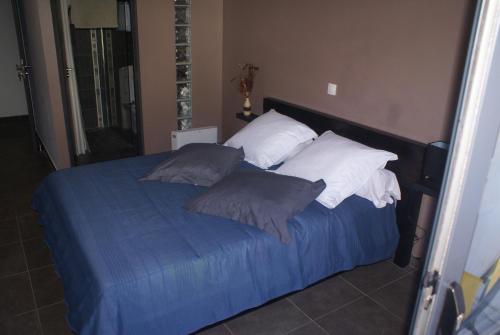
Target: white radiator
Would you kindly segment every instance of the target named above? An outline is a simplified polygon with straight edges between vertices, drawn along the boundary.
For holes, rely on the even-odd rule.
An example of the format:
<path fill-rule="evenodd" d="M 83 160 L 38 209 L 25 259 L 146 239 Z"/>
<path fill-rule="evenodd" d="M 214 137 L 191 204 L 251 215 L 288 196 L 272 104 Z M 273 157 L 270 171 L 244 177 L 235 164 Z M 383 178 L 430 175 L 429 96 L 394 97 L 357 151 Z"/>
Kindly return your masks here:
<path fill-rule="evenodd" d="M 212 127 L 190 128 L 191 129 L 172 131 L 171 136 L 172 150 L 176 150 L 187 144 L 192 143 L 217 143 L 218 133 L 218 128 L 214 126 Z"/>

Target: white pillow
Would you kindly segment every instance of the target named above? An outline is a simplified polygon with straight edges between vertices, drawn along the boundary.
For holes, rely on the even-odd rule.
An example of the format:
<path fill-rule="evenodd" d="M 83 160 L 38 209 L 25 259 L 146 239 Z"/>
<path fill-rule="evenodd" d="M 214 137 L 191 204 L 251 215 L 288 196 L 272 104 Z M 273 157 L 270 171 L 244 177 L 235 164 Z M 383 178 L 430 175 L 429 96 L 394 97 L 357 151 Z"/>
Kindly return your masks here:
<path fill-rule="evenodd" d="M 236 148 L 243 147 L 245 154 L 245 160 L 252 164 L 264 169 L 280 163 L 293 154 L 296 148 L 303 143 L 307 143 L 318 136 L 315 132 L 304 124 L 284 115 L 280 114 L 273 109 L 257 118 L 242 129 L 227 141 L 224 145 Z"/>
<path fill-rule="evenodd" d="M 289 160 L 290 159 L 298 154 L 302 151 L 308 146 L 314 142 L 314 138 L 310 140 L 300 144 L 293 149 L 283 161 Z"/>
<path fill-rule="evenodd" d="M 401 195 L 400 188 L 395 174 L 391 171 L 384 169 L 378 169 L 370 178 L 355 194 L 371 201 L 375 207 L 380 208 L 384 207 L 388 204 L 392 204 L 396 200 L 401 200 Z"/>
<path fill-rule="evenodd" d="M 312 181 L 323 179 L 326 184 L 326 188 L 317 199 L 320 203 L 329 208 L 334 208 L 346 198 L 352 195 L 366 183 L 376 170 L 384 168 L 388 160 L 397 160 L 397 155 L 386 151 L 374 149 L 359 143 L 337 135 L 330 131 L 326 131 L 317 140 L 295 156 L 287 161 L 274 172 L 281 174 L 294 176 Z"/>

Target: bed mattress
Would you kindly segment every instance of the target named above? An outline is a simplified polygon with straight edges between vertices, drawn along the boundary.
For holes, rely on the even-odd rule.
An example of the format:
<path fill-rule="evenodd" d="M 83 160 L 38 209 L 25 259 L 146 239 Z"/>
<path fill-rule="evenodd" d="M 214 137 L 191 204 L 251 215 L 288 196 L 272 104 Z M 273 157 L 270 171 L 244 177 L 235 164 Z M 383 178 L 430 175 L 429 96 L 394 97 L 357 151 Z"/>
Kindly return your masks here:
<path fill-rule="evenodd" d="M 378 209 L 366 200 L 353 195 L 331 211 L 315 201 L 288 223 L 293 240 L 285 245 L 275 237 L 250 226 L 226 219 L 188 212 L 182 207 L 187 200 L 205 190 L 201 187 L 184 184 L 137 181 L 169 154 L 158 154 L 96 164 L 54 172 L 43 181 L 34 196 L 33 207 L 40 215 L 40 222 L 44 227 L 45 240 L 51 250 L 56 269 L 63 283 L 66 302 L 69 308 L 68 323 L 77 334 L 186 334 L 293 291 L 299 290 L 337 272 L 389 258 L 393 255 L 399 238 L 393 205 Z M 255 168 L 245 163 L 241 168 Z"/>

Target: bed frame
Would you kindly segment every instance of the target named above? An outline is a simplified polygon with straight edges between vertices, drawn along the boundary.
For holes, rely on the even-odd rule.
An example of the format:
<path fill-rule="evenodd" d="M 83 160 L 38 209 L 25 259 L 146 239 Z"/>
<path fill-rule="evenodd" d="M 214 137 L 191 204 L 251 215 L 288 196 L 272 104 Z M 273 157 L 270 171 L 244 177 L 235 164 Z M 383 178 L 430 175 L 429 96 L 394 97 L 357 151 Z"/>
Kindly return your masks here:
<path fill-rule="evenodd" d="M 398 154 L 399 160 L 389 162 L 386 168 L 392 171 L 397 175 L 403 198 L 398 202 L 396 210 L 398 228 L 400 233 L 400 239 L 394 260 L 397 265 L 404 267 L 409 263 L 414 240 L 414 234 L 416 218 L 411 217 L 415 211 L 412 205 L 410 187 L 420 179 L 422 169 L 425 145 L 421 143 L 379 130 L 330 115 L 299 106 L 274 98 L 266 97 L 263 101 L 263 111 L 266 112 L 272 109 L 306 124 L 319 134 L 327 130 L 331 130 L 337 134 L 375 148 L 389 151 Z"/>

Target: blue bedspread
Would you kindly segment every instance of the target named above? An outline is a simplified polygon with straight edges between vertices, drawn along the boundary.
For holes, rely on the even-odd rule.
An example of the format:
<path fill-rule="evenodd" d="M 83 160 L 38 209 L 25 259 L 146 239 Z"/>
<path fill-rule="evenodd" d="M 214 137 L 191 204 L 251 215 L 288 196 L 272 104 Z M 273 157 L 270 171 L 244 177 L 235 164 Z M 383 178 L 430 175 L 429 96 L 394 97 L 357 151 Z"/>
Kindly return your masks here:
<path fill-rule="evenodd" d="M 55 172 L 46 178 L 35 194 L 33 205 L 40 215 L 40 221 L 45 227 L 45 239 L 51 250 L 57 270 L 62 280 L 69 309 L 68 322 L 78 334 L 186 334 L 295 290 L 300 289 L 337 272 L 391 257 L 396 248 L 398 237 L 393 206 L 377 209 L 367 200 L 353 196 L 332 211 L 315 202 L 289 222 L 289 228 L 294 240 L 289 244 L 283 244 L 275 237 L 250 226 L 225 219 L 187 212 L 181 206 L 204 188 L 189 185 L 155 182 L 140 182 L 136 180 L 165 158 L 166 153 L 96 164 Z"/>

